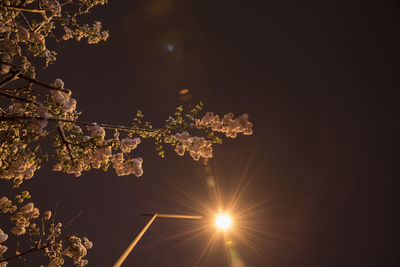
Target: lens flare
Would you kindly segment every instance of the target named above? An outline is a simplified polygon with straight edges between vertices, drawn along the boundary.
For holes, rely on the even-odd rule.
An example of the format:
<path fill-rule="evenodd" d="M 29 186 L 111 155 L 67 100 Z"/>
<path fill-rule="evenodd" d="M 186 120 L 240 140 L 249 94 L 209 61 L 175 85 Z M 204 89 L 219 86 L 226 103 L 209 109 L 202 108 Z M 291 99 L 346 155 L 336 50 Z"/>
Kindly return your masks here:
<path fill-rule="evenodd" d="M 229 216 L 224 214 L 219 214 L 216 219 L 216 223 L 217 227 L 223 230 L 228 229 L 231 225 L 232 222 Z"/>
<path fill-rule="evenodd" d="M 202 215 L 204 219 L 191 222 L 176 222 L 172 224 L 165 223 L 165 227 L 170 227 L 168 231 L 163 231 L 157 240 L 146 245 L 150 247 L 163 242 L 170 242 L 166 247 L 175 249 L 195 251 L 188 261 L 187 266 L 228 266 L 233 267 L 256 266 L 284 266 L 287 257 L 295 257 L 297 253 L 301 253 L 304 246 L 303 236 L 305 231 L 303 221 L 307 206 L 307 202 L 297 197 L 296 192 L 286 186 L 266 188 L 259 186 L 258 181 L 262 179 L 269 179 L 264 173 L 260 173 L 258 168 L 251 168 L 259 165 L 254 153 L 250 158 L 244 158 L 236 164 L 220 161 L 218 167 L 215 161 L 205 166 L 203 171 L 197 173 L 197 179 L 187 179 L 181 176 L 169 176 L 163 170 L 155 173 L 164 181 L 153 185 L 163 193 L 164 210 L 168 210 L 171 203 L 177 206 L 174 210 L 179 210 L 184 213 Z M 286 248 L 292 248 L 289 255 Z M 170 190 L 165 191 L 166 185 Z M 165 257 L 170 257 L 166 252 Z"/>

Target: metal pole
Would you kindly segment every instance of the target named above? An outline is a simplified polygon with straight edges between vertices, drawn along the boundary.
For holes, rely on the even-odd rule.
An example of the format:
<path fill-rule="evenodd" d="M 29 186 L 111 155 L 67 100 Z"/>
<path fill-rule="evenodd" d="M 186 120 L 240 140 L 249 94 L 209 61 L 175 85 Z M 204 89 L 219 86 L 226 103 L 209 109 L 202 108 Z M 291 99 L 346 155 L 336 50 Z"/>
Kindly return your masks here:
<path fill-rule="evenodd" d="M 135 238 L 129 246 L 123 253 L 116 262 L 113 266 L 114 267 L 120 267 L 121 265 L 132 250 L 152 223 L 156 218 L 157 217 L 157 213 L 154 213 L 151 218 L 143 228 L 140 232 Z"/>
<path fill-rule="evenodd" d="M 186 215 L 168 214 L 163 214 L 157 213 L 157 217 L 160 218 L 169 218 L 186 219 L 203 219 L 203 216 L 198 216 Z M 155 214 L 153 213 L 141 213 L 142 216 L 152 216 Z"/>

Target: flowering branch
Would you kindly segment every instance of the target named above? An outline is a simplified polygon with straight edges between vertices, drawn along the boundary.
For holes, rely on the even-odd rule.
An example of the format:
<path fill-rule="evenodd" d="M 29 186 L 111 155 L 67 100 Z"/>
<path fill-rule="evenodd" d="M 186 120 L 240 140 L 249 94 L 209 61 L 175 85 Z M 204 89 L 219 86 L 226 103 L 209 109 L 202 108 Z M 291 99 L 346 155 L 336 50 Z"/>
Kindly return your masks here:
<path fill-rule="evenodd" d="M 0 121 L 6 121 L 29 120 L 45 120 L 57 122 L 62 122 L 75 124 L 87 126 L 92 126 L 97 125 L 103 128 L 108 129 L 124 131 L 131 132 L 139 133 L 142 132 L 148 132 L 150 133 L 159 131 L 159 129 L 148 129 L 144 128 L 128 127 L 124 126 L 112 125 L 102 123 L 96 124 L 98 123 L 92 123 L 75 120 L 72 120 L 54 117 L 55 118 L 48 118 L 36 116 L 28 116 L 13 115 L 9 116 L 0 116 Z M 34 103 L 30 101 L 28 101 L 30 100 L 16 98 L 16 99 L 27 102 Z M 2 95 L 1 91 L 0 95 Z"/>
<path fill-rule="evenodd" d="M 16 253 L 15 255 L 2 259 L 0 259 L 0 263 L 5 262 L 7 262 L 14 259 L 19 258 L 30 253 L 40 251 L 45 249 L 55 244 L 55 242 L 51 241 L 50 243 L 44 244 L 39 247 L 34 247 L 26 251 L 20 253 Z"/>
<path fill-rule="evenodd" d="M 34 79 L 22 74 L 20 74 L 20 71 L 15 71 L 11 70 L 10 73 L 30 82 L 37 85 L 42 87 L 48 89 L 56 91 L 58 91 L 66 93 L 70 93 L 70 90 L 61 88 L 58 88 L 54 86 L 41 82 L 35 79 Z"/>
<path fill-rule="evenodd" d="M 58 131 L 63 143 L 64 143 L 73 162 L 74 161 L 75 163 L 75 160 L 72 154 L 72 151 L 70 145 L 72 144 L 68 141 L 67 141 L 64 131 L 62 127 L 63 126 L 58 126 Z"/>
<path fill-rule="evenodd" d="M 36 172 L 48 160 L 48 151 L 56 161 L 53 170 L 79 176 L 84 172 L 93 169 L 107 170 L 112 167 L 118 176 L 132 175 L 139 177 L 143 175 L 143 159 L 137 156 L 137 147 L 146 139 L 152 141 L 159 156 L 165 158 L 165 146 L 171 148 L 180 156 L 188 155 L 195 160 L 213 158 L 213 145 L 222 143 L 222 137 L 235 138 L 239 134 L 248 135 L 252 134 L 252 125 L 246 113 L 236 118 L 231 112 L 220 117 L 210 112 L 201 115 L 203 106 L 201 102 L 192 109 L 186 110 L 181 106 L 176 108 L 175 112 L 156 128 L 149 122 L 144 121 L 144 117 L 141 111 L 133 114 L 131 123 L 127 125 L 118 125 L 99 123 L 91 123 L 79 120 L 81 112 L 77 111 L 77 100 L 72 97 L 72 91 L 64 87 L 64 82 L 59 78 L 50 83 L 41 82 L 37 75 L 50 64 L 55 63 L 57 52 L 48 47 L 48 39 L 55 40 L 57 44 L 72 39 L 79 41 L 85 39 L 89 45 L 108 40 L 108 32 L 103 30 L 100 21 L 94 21 L 90 24 L 79 24 L 80 16 L 89 12 L 93 7 L 105 4 L 108 0 L 66 0 L 61 3 L 57 0 L 1 0 L 0 7 L 0 97 L 4 98 L 0 107 L 0 181 L 11 181 L 13 188 L 18 188 L 26 180 L 33 178 Z M 93 244 L 85 237 L 81 238 L 73 236 L 60 240 L 62 223 L 51 223 L 47 232 L 44 222 L 50 218 L 51 212 L 46 210 L 41 219 L 41 229 L 33 221 L 39 217 L 39 209 L 31 202 L 19 208 L 4 195 L 0 200 L 0 213 L 9 215 L 14 227 L 9 231 L 16 236 L 29 235 L 32 243 L 29 250 L 4 258 L 7 247 L 3 244 L 9 236 L 0 228 L 0 267 L 6 262 L 33 252 L 43 250 L 50 260 L 48 267 L 62 266 L 65 256 L 71 258 L 76 266 L 82 267 L 89 263 L 83 258 Z M 19 203 L 31 197 L 27 191 L 23 191 L 14 198 Z M 53 149 L 41 145 L 43 141 L 47 137 L 52 139 Z M 45 64 L 38 64 L 37 58 L 45 60 Z"/>

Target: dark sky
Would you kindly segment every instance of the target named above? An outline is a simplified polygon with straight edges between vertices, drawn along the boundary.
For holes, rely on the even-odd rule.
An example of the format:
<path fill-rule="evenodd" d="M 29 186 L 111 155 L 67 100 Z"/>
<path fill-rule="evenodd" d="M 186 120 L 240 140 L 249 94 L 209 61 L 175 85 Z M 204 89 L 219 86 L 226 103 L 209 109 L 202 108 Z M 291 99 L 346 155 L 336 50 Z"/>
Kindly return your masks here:
<path fill-rule="evenodd" d="M 218 190 L 225 200 L 230 198 L 237 187 L 242 194 L 237 210 L 249 208 L 248 222 L 253 229 L 243 236 L 248 243 L 235 239 L 234 246 L 245 266 L 255 267 L 268 266 L 300 267 L 319 266 L 400 266 L 398 177 L 396 171 L 399 156 L 394 142 L 398 137 L 393 124 L 398 124 L 397 109 L 399 81 L 400 5 L 398 1 L 246 1 L 221 1 L 155 0 L 119 1 L 113 0 L 105 7 L 97 8 L 90 18 L 99 19 L 110 32 L 109 41 L 96 46 L 68 41 L 56 64 L 48 69 L 40 78 L 48 81 L 61 77 L 77 98 L 82 120 L 110 123 L 128 123 L 140 108 L 148 119 L 159 125 L 180 105 L 191 106 L 200 100 L 205 103 L 205 110 L 220 113 L 249 114 L 254 126 L 254 135 L 225 141 L 223 145 L 215 146 L 214 158 L 210 162 L 211 174 L 219 185 Z M 213 206 L 204 165 L 169 151 L 165 160 L 159 159 L 150 142 L 139 146 L 136 153 L 144 158 L 144 174 L 141 178 L 116 176 L 113 172 L 91 171 L 78 178 L 51 172 L 51 163 L 24 185 L 30 189 L 35 201 L 42 210 L 53 208 L 59 199 L 58 218 L 65 222 L 83 210 L 82 215 L 65 231 L 85 233 L 95 244 L 88 256 L 90 266 L 111 266 L 147 220 L 139 212 L 151 211 L 198 214 L 193 208 L 201 202 Z M 127 259 L 126 266 L 228 266 L 221 236 L 208 257 L 200 257 L 208 238 L 196 238 L 192 235 L 174 236 L 198 226 L 200 222 L 169 220 L 157 220 Z M 190 89 L 191 99 L 186 101 L 179 98 L 179 89 Z M 188 192 L 195 197 L 184 197 Z"/>

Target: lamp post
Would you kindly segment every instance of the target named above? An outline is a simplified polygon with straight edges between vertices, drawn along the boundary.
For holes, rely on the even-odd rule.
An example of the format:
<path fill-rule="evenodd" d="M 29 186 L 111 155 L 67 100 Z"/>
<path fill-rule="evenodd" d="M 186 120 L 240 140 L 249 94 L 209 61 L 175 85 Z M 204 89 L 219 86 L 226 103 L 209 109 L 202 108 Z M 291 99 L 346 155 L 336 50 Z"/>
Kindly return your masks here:
<path fill-rule="evenodd" d="M 174 214 L 169 214 L 149 213 L 141 213 L 142 216 L 146 216 L 151 217 L 150 219 L 142 229 L 131 243 L 129 246 L 122 254 L 118 259 L 113 266 L 114 267 L 120 267 L 121 265 L 132 250 L 156 218 L 164 218 L 185 219 L 203 219 L 203 216 L 178 215 Z"/>

